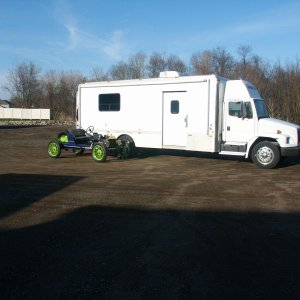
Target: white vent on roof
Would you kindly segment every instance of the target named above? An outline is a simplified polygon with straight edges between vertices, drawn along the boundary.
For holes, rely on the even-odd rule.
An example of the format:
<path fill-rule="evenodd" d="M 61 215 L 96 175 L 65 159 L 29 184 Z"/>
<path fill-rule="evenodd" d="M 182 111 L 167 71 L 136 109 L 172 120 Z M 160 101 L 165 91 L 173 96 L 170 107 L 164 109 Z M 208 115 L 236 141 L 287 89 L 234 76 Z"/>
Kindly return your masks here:
<path fill-rule="evenodd" d="M 179 73 L 175 71 L 163 71 L 162 73 L 161 71 L 159 77 L 162 78 L 177 78 L 179 77 Z"/>

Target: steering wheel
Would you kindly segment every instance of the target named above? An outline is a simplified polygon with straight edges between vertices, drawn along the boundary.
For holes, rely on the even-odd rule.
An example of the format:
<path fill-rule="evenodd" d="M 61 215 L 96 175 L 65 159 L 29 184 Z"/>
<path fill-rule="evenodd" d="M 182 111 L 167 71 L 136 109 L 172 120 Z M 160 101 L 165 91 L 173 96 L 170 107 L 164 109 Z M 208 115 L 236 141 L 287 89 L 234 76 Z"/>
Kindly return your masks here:
<path fill-rule="evenodd" d="M 94 130 L 94 126 L 89 126 L 86 130 L 87 134 L 92 135 L 93 135 Z"/>

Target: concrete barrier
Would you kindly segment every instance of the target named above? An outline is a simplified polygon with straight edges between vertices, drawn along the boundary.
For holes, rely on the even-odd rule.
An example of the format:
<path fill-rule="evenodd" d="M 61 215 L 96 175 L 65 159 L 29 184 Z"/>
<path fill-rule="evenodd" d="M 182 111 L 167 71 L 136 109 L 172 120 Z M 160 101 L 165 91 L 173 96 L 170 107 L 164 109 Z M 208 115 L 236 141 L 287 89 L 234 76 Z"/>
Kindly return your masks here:
<path fill-rule="evenodd" d="M 50 120 L 50 109 L 33 109 L 13 108 L 6 108 L 0 107 L 0 119 L 7 119 L 28 120 Z"/>

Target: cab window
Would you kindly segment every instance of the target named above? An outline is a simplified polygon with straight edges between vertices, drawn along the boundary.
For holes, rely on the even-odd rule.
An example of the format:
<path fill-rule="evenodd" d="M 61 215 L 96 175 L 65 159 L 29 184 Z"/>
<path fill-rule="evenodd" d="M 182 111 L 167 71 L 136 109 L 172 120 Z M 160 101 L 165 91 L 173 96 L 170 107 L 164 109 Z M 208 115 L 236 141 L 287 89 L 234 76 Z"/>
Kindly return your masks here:
<path fill-rule="evenodd" d="M 229 115 L 231 116 L 235 116 L 237 117 L 241 115 L 242 111 L 242 102 L 229 102 Z"/>
<path fill-rule="evenodd" d="M 229 115 L 232 116 L 239 118 L 245 118 L 252 119 L 253 117 L 253 112 L 252 107 L 250 102 L 236 101 L 230 101 L 229 104 Z"/>

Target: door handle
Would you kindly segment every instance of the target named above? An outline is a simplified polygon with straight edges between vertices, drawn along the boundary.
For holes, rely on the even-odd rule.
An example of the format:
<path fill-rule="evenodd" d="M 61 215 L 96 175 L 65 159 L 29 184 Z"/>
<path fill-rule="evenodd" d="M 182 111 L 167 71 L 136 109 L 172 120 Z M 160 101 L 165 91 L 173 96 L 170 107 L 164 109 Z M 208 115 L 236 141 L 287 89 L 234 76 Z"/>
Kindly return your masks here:
<path fill-rule="evenodd" d="M 227 126 L 227 131 L 230 131 L 230 126 Z"/>
<path fill-rule="evenodd" d="M 188 127 L 188 115 L 187 114 L 185 118 L 184 119 L 184 120 L 186 124 L 187 125 L 184 127 Z"/>

